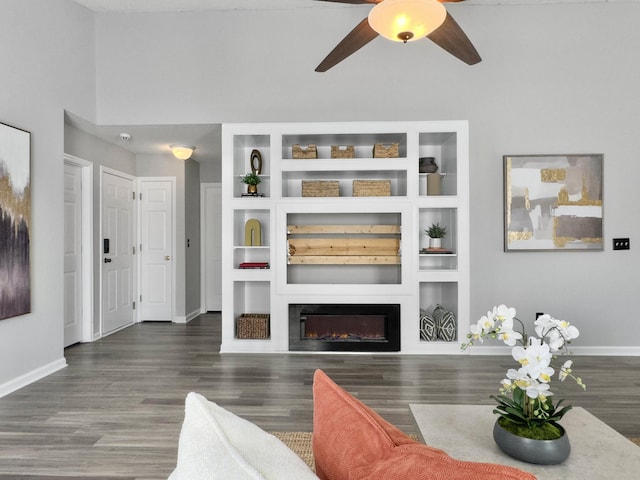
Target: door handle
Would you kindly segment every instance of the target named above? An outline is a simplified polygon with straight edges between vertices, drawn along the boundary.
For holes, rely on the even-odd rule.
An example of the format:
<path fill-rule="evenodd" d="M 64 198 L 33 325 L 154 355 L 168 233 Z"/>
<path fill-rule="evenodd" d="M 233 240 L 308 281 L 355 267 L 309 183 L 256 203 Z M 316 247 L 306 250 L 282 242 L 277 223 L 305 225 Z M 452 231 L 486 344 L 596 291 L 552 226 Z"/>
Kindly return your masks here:
<path fill-rule="evenodd" d="M 166 256 L 163 258 L 167 261 L 171 260 L 171 257 L 167 255 L 168 256 Z"/>
<path fill-rule="evenodd" d="M 104 258 L 104 263 L 111 263 L 112 261 L 112 259 L 110 258 Z"/>

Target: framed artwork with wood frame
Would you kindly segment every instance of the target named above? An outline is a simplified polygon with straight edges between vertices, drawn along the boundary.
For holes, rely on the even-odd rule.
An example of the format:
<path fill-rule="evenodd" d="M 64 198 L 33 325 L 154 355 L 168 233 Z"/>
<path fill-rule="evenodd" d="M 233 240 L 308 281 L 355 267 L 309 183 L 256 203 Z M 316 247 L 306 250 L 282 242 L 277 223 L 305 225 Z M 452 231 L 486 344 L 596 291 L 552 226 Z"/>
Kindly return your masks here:
<path fill-rule="evenodd" d="M 30 277 L 31 208 L 30 165 L 30 132 L 0 123 L 0 245 L 0 278 L 6 279 L 0 282 L 0 320 L 25 314 L 31 312 Z"/>
<path fill-rule="evenodd" d="M 567 154 L 563 155 L 507 155 L 503 157 L 504 163 L 504 248 L 506 252 L 523 251 L 603 251 L 603 154 Z"/>

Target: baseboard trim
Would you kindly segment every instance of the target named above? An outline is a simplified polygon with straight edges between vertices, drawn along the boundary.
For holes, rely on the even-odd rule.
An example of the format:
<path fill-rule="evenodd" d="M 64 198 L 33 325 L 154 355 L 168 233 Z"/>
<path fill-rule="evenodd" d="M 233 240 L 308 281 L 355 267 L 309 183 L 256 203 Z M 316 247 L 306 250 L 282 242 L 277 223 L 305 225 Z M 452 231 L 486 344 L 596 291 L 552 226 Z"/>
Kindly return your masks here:
<path fill-rule="evenodd" d="M 190 313 L 185 317 L 186 316 L 176 316 L 174 322 L 175 323 L 185 324 L 189 322 L 200 315 L 201 313 L 199 309 L 197 309 Z"/>
<path fill-rule="evenodd" d="M 623 347 L 605 346 L 590 346 L 578 347 L 570 346 L 569 350 L 571 354 L 583 356 L 640 356 L 640 347 L 634 346 Z M 475 346 L 468 349 L 469 353 L 472 355 L 511 355 L 511 347 L 505 346 Z"/>
<path fill-rule="evenodd" d="M 66 367 L 67 365 L 66 360 L 64 357 L 55 361 L 31 371 L 5 383 L 0 386 L 0 398 L 1 398 L 43 378 L 53 373 Z"/>

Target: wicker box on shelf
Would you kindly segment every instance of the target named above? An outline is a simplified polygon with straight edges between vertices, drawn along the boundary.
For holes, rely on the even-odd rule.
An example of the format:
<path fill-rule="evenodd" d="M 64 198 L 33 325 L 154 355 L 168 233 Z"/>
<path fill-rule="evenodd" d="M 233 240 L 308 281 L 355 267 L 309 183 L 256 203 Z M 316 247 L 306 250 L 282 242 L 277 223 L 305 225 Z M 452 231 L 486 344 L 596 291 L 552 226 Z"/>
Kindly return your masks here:
<path fill-rule="evenodd" d="M 270 335 L 270 314 L 250 313 L 242 313 L 236 320 L 236 339 L 267 339 Z"/>
<path fill-rule="evenodd" d="M 359 197 L 372 196 L 391 196 L 391 180 L 353 180 L 353 196 Z"/>
<path fill-rule="evenodd" d="M 373 150 L 373 158 L 399 158 L 399 144 L 397 143 L 386 144 L 380 143 L 375 143 Z"/>
<path fill-rule="evenodd" d="M 292 147 L 292 159 L 317 159 L 317 148 L 315 144 L 310 144 L 304 148 L 298 144 L 294 144 Z"/>
<path fill-rule="evenodd" d="M 302 180 L 302 197 L 339 197 L 339 181 L 335 180 L 324 180 L 320 181 Z"/>
<path fill-rule="evenodd" d="M 346 159 L 355 158 L 355 147 L 352 145 L 345 146 L 331 145 L 331 158 L 334 159 L 339 158 Z"/>

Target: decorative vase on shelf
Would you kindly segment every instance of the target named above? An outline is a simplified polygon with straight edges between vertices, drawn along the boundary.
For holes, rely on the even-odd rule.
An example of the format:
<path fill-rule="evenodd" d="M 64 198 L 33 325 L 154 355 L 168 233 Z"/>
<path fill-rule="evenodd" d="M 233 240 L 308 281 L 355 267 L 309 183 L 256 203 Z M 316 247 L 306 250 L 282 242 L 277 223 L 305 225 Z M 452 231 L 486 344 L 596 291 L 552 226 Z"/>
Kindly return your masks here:
<path fill-rule="evenodd" d="M 496 443 L 503 452 L 513 458 L 529 463 L 545 465 L 554 465 L 562 463 L 569 457 L 571 449 L 570 445 L 569 438 L 564 428 L 557 424 L 556 425 L 563 433 L 560 438 L 552 440 L 541 440 L 522 437 L 508 431 L 501 426 L 497 419 L 493 429 L 493 436 Z"/>
<path fill-rule="evenodd" d="M 442 175 L 439 173 L 428 173 L 427 176 L 427 195 L 441 195 L 441 183 Z"/>
<path fill-rule="evenodd" d="M 419 173 L 433 173 L 438 170 L 438 166 L 435 161 L 435 157 L 419 157 Z"/>
<path fill-rule="evenodd" d="M 439 249 L 442 248 L 442 238 L 429 238 L 429 248 L 435 249 Z"/>
<path fill-rule="evenodd" d="M 250 194 L 257 194 L 258 190 L 257 189 L 257 185 L 249 184 L 247 186 L 247 193 Z"/>

